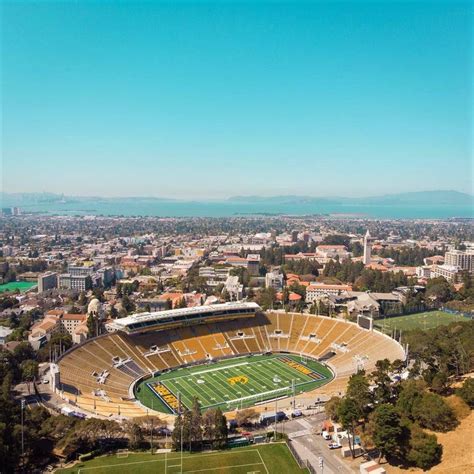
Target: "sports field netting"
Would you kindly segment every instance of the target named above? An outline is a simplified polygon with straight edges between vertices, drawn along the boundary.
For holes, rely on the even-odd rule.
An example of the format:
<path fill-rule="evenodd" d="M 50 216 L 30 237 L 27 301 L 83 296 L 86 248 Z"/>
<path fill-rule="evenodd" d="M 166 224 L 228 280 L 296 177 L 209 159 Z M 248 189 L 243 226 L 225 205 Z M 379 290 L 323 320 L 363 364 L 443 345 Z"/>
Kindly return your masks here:
<path fill-rule="evenodd" d="M 157 410 L 172 413 L 179 412 L 179 401 L 183 407 L 191 408 L 193 397 L 197 396 L 200 401 L 202 408 L 219 407 L 225 410 L 239 409 L 277 398 L 296 395 L 313 389 L 325 384 L 333 378 L 332 372 L 325 366 L 315 361 L 303 359 L 297 356 L 284 354 L 274 354 L 262 356 L 248 356 L 176 370 L 147 380 L 139 385 L 136 392 L 137 398 L 145 405 Z"/>

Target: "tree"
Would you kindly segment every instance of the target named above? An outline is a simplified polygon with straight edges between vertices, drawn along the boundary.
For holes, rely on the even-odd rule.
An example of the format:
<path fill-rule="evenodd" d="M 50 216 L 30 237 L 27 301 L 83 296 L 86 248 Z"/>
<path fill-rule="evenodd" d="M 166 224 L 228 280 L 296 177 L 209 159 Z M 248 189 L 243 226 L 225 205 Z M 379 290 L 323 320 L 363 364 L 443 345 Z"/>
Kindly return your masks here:
<path fill-rule="evenodd" d="M 129 421 L 124 424 L 125 430 L 127 434 L 129 442 L 129 447 L 133 450 L 139 449 L 143 444 L 144 438 L 144 434 L 142 429 L 140 425 L 133 421 Z"/>
<path fill-rule="evenodd" d="M 225 447 L 227 442 L 228 429 L 227 428 L 227 421 L 221 410 L 219 408 L 215 409 L 207 409 L 202 418 L 203 424 L 203 432 L 204 438 L 211 442 L 213 449 L 221 449 Z"/>
<path fill-rule="evenodd" d="M 203 419 L 203 438 L 210 441 L 214 440 L 215 436 L 215 409 L 209 409 L 204 412 L 202 419 Z"/>
<path fill-rule="evenodd" d="M 24 341 L 17 345 L 13 351 L 14 356 L 18 363 L 20 363 L 23 361 L 30 359 L 34 359 L 35 357 L 35 353 L 33 349 L 30 344 L 26 341 Z"/>
<path fill-rule="evenodd" d="M 231 299 L 231 297 L 227 289 L 224 287 L 221 294 L 222 299 L 226 302 L 229 302 Z"/>
<path fill-rule="evenodd" d="M 389 372 L 391 368 L 391 362 L 387 359 L 382 360 L 378 360 L 376 363 L 376 369 L 371 375 L 372 380 L 375 385 L 374 394 L 374 398 L 375 402 L 380 404 L 387 403 L 391 401 L 393 395 L 392 386 L 392 382 L 390 377 Z"/>
<path fill-rule="evenodd" d="M 364 372 L 360 372 L 352 375 L 349 379 L 346 393 L 349 398 L 352 398 L 357 405 L 358 409 L 362 414 L 366 414 L 368 405 L 371 403 L 372 398 L 371 393 L 369 389 L 369 382 Z"/>
<path fill-rule="evenodd" d="M 389 404 L 382 404 L 377 407 L 371 415 L 371 421 L 373 425 L 373 431 L 372 438 L 375 445 L 379 450 L 379 463 L 380 463 L 382 456 L 387 456 L 387 454 L 395 452 L 398 448 L 402 430 L 400 423 L 400 417 L 395 408 Z"/>
<path fill-rule="evenodd" d="M 401 390 L 396 404 L 397 409 L 401 415 L 413 420 L 413 410 L 414 406 L 423 395 L 426 389 L 427 385 L 423 380 L 418 380 L 411 379 L 402 382 L 401 386 Z"/>
<path fill-rule="evenodd" d="M 214 449 L 223 449 L 227 445 L 228 429 L 227 424 L 227 420 L 225 416 L 222 412 L 220 408 L 217 408 L 215 412 L 215 438 Z"/>
<path fill-rule="evenodd" d="M 338 407 L 337 414 L 338 418 L 342 425 L 344 429 L 348 431 L 349 435 L 348 439 L 349 441 L 349 446 L 353 459 L 355 456 L 353 441 L 356 427 L 359 421 L 363 414 L 359 409 L 358 403 L 352 399 L 346 396 L 342 400 Z"/>
<path fill-rule="evenodd" d="M 326 415 L 332 420 L 336 422 L 338 421 L 338 410 L 341 402 L 341 398 L 336 396 L 332 396 L 325 404 L 324 407 Z"/>
<path fill-rule="evenodd" d="M 448 377 L 445 371 L 438 371 L 433 377 L 431 381 L 431 389 L 435 392 L 439 394 L 441 394 L 445 393 L 448 387 Z"/>
<path fill-rule="evenodd" d="M 192 419 L 192 412 L 186 407 L 183 414 L 182 423 L 182 443 L 187 445 L 188 450 L 191 452 L 192 448 L 192 435 L 191 431 Z"/>
<path fill-rule="evenodd" d="M 270 287 L 268 288 L 262 289 L 257 293 L 256 302 L 264 309 L 268 309 L 272 308 L 276 300 L 276 292 L 274 288 Z"/>
<path fill-rule="evenodd" d="M 177 451 L 180 449 L 182 441 L 184 443 L 184 439 L 182 440 L 182 433 L 184 430 L 183 420 L 183 416 L 181 414 L 177 414 L 179 415 L 175 418 L 174 427 L 171 437 L 172 437 L 172 441 L 173 449 Z"/>
<path fill-rule="evenodd" d="M 239 426 L 245 426 L 251 424 L 259 418 L 259 414 L 253 409 L 251 408 L 248 408 L 237 411 L 237 412 L 235 416 L 235 421 L 238 427 Z"/>
<path fill-rule="evenodd" d="M 413 418 L 420 423 L 421 426 L 435 431 L 448 431 L 454 428 L 458 423 L 455 415 L 453 411 L 443 398 L 436 394 L 432 393 L 424 393 L 422 397 L 416 400 L 413 407 Z"/>
<path fill-rule="evenodd" d="M 464 381 L 464 382 L 461 388 L 457 389 L 456 392 L 472 409 L 474 406 L 474 378 L 469 378 Z"/>
<path fill-rule="evenodd" d="M 435 435 L 426 433 L 418 426 L 414 425 L 412 428 L 409 443 L 409 450 L 407 454 L 407 460 L 413 463 L 420 468 L 426 470 L 437 464 L 441 461 L 442 451 L 442 446 L 438 443 Z"/>
<path fill-rule="evenodd" d="M 428 280 L 426 287 L 426 297 L 430 298 L 442 303 L 453 299 L 454 291 L 452 285 L 443 278 L 445 277 L 439 277 Z"/>
<path fill-rule="evenodd" d="M 183 296 L 178 302 L 176 306 L 176 308 L 186 308 L 187 306 L 186 300 Z"/>
<path fill-rule="evenodd" d="M 97 325 L 96 320 L 92 314 L 88 314 L 90 315 L 87 318 L 88 337 L 90 338 L 94 337 L 98 335 L 97 330 Z"/>
<path fill-rule="evenodd" d="M 191 412 L 189 432 L 190 432 L 190 450 L 193 449 L 200 448 L 202 444 L 202 435 L 203 437 L 202 426 L 203 422 L 202 421 L 201 409 L 199 401 L 197 397 L 194 397 Z"/>
<path fill-rule="evenodd" d="M 129 298 L 128 294 L 124 294 L 124 295 L 122 298 L 122 306 L 128 315 L 134 311 L 135 311 L 136 307 L 132 300 Z"/>
<path fill-rule="evenodd" d="M 29 393 L 30 391 L 30 383 L 35 380 L 38 376 L 38 363 L 34 360 L 29 359 L 24 361 L 20 365 L 21 373 L 23 381 L 27 382 L 28 388 Z"/>

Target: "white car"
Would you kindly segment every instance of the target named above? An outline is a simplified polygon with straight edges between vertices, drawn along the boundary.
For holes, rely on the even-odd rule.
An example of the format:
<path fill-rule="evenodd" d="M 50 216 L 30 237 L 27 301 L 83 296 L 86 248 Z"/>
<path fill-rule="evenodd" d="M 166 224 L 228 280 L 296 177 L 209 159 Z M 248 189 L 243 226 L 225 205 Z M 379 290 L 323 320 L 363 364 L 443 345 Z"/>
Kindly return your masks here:
<path fill-rule="evenodd" d="M 327 431 L 323 431 L 322 434 L 323 439 L 327 440 L 331 440 L 332 438 L 332 437 Z"/>
<path fill-rule="evenodd" d="M 49 383 L 49 379 L 47 378 L 43 378 L 42 381 L 43 384 L 47 384 Z"/>

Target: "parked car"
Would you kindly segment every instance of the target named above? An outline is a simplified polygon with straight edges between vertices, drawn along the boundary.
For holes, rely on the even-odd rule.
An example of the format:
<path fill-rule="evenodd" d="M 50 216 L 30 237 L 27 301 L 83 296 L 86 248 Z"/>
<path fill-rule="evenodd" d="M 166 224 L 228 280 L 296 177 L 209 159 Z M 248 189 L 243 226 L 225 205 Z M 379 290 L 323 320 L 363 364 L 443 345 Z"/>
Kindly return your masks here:
<path fill-rule="evenodd" d="M 332 442 L 328 444 L 328 448 L 331 449 L 336 449 L 341 448 L 341 445 L 340 444 L 335 442 Z"/>
<path fill-rule="evenodd" d="M 325 431 L 324 431 L 320 434 L 322 434 L 323 439 L 327 440 L 331 440 L 332 438 L 331 434 L 329 432 Z"/>

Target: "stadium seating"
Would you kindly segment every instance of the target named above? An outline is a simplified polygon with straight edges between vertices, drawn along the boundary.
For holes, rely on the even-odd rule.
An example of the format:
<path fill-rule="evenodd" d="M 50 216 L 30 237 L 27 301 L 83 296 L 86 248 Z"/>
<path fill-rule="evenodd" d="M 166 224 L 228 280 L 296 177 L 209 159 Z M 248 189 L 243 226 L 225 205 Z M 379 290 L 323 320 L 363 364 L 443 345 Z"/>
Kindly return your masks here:
<path fill-rule="evenodd" d="M 63 398 L 89 411 L 108 416 L 142 416 L 146 411 L 130 397 L 130 386 L 144 375 L 155 373 L 188 364 L 204 362 L 212 359 L 272 351 L 290 352 L 318 359 L 322 358 L 335 374 L 335 379 L 314 391 L 318 397 L 327 397 L 344 392 L 349 376 L 359 368 L 373 369 L 377 360 L 384 357 L 392 360 L 405 358 L 403 350 L 397 342 L 380 333 L 363 329 L 355 324 L 328 317 L 297 313 L 267 312 L 249 318 L 140 334 L 113 333 L 89 340 L 66 353 L 59 361 L 61 383 L 58 389 Z"/>

